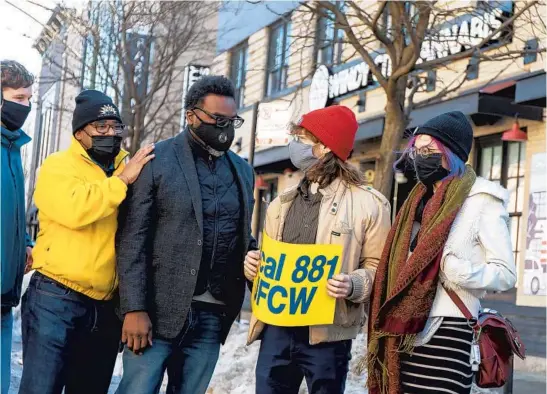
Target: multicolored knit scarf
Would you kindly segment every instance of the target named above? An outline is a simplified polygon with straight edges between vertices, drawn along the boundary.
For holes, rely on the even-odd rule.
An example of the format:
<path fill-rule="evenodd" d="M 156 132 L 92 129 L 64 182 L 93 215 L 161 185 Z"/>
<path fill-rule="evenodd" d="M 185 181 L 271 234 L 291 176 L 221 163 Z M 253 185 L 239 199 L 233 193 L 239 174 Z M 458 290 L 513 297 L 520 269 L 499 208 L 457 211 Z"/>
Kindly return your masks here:
<path fill-rule="evenodd" d="M 425 327 L 433 302 L 437 288 L 441 254 L 453 222 L 476 179 L 475 171 L 468 165 L 463 177 L 445 180 L 425 206 L 416 247 L 409 258 L 411 234 L 417 208 L 426 192 L 426 187 L 419 183 L 412 191 L 400 211 L 390 232 L 377 270 L 372 292 L 369 319 L 368 344 L 368 356 L 360 365 L 361 369 L 368 365 L 368 385 L 370 394 L 400 394 L 400 352 L 409 352 L 413 349 L 416 337 Z"/>

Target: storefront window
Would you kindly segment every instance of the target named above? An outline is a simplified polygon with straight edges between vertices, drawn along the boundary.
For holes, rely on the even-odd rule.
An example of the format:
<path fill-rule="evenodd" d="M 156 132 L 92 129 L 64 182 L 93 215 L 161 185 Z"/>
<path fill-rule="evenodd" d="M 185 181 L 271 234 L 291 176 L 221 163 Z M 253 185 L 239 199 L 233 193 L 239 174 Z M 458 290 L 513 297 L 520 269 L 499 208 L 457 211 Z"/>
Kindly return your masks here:
<path fill-rule="evenodd" d="M 509 193 L 509 202 L 508 209 L 510 220 L 510 229 L 515 263 L 519 264 L 519 256 L 521 249 L 519 241 L 519 234 L 523 227 L 522 218 L 522 214 L 524 203 L 524 191 L 525 157 L 526 144 L 523 142 L 503 142 L 499 134 L 494 137 L 485 137 L 477 141 L 478 151 L 478 174 L 483 177 L 499 184 L 506 188 Z"/>
<path fill-rule="evenodd" d="M 360 163 L 360 170 L 363 174 L 367 186 L 372 186 L 374 182 L 375 174 L 375 161 L 364 161 Z"/>
<path fill-rule="evenodd" d="M 267 209 L 270 203 L 276 198 L 278 193 L 277 186 L 277 178 L 272 180 L 266 181 L 267 187 L 263 189 L 259 190 L 259 197 L 258 201 L 259 207 L 258 230 L 257 232 L 259 241 L 261 239 L 261 235 L 264 227 L 266 216 Z"/>

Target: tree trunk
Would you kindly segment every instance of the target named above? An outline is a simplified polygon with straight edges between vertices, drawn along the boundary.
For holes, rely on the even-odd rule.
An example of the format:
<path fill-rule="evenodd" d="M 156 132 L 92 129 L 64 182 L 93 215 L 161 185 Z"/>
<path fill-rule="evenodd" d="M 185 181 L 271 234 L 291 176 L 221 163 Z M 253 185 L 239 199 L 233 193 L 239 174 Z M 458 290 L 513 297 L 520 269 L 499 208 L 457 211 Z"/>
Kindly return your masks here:
<path fill-rule="evenodd" d="M 391 196 L 391 192 L 393 180 L 393 165 L 406 127 L 407 121 L 405 117 L 404 108 L 407 78 L 406 76 L 399 79 L 393 95 L 387 94 L 387 103 L 385 109 L 385 121 L 379 155 L 377 162 L 374 187 L 383 194 L 389 200 Z"/>

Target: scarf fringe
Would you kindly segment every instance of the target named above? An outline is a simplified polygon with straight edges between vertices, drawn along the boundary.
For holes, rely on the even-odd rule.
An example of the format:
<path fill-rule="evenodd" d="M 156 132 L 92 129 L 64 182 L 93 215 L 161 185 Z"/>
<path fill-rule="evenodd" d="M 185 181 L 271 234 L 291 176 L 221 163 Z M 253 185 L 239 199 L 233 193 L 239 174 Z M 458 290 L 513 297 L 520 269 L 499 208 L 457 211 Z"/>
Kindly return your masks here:
<path fill-rule="evenodd" d="M 366 368 L 368 371 L 368 379 L 380 385 L 379 389 L 381 394 L 388 394 L 389 383 L 389 370 L 386 364 L 381 361 L 378 356 L 378 348 L 380 340 L 387 337 L 394 337 L 399 338 L 400 342 L 397 351 L 400 352 L 411 353 L 415 346 L 417 335 L 413 334 L 403 334 L 399 335 L 381 331 L 375 333 L 369 340 L 367 350 L 367 355 L 361 357 L 357 363 L 355 369 L 355 373 L 359 375 L 363 373 Z"/>
<path fill-rule="evenodd" d="M 412 354 L 415 347 L 417 336 L 416 334 L 411 334 L 409 335 L 404 335 L 402 340 L 399 345 L 398 350 L 398 352 L 410 354 Z"/>
<path fill-rule="evenodd" d="M 376 358 L 373 362 L 377 364 L 377 369 L 371 369 L 369 365 L 368 374 L 368 380 L 381 386 L 378 387 L 380 394 L 389 394 L 388 391 L 389 385 L 388 387 L 389 377 L 388 379 L 389 371 L 387 366 Z M 358 362 L 358 367 L 362 365 L 363 369 L 367 363 L 372 361 L 367 359 L 366 355 Z M 368 387 L 368 381 L 367 384 Z"/>

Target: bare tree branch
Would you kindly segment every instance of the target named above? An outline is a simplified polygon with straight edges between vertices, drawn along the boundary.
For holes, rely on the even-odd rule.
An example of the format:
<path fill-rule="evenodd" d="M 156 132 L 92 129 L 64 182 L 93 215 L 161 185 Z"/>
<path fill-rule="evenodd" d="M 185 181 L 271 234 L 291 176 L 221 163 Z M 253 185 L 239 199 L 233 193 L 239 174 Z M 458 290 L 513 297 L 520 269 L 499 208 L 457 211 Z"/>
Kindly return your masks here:
<path fill-rule="evenodd" d="M 493 39 L 498 34 L 514 23 L 521 15 L 539 3 L 539 1 L 535 0 L 534 1 L 522 2 L 523 6 L 520 10 L 509 17 L 496 29 L 494 30 L 479 43 L 469 49 L 456 54 L 451 55 L 438 59 L 424 62 L 419 64 L 418 67 L 421 70 L 425 70 L 437 67 L 437 66 L 445 64 L 470 57 L 474 54 L 480 51 L 481 48 Z"/>
<path fill-rule="evenodd" d="M 345 34 L 343 42 L 357 53 L 369 67 L 374 77 L 385 92 L 386 100 L 384 129 L 377 166 L 377 177 L 374 185 L 386 195 L 390 194 L 392 181 L 393 147 L 398 146 L 413 110 L 443 99 L 459 91 L 467 82 L 466 71 L 461 71 L 461 63 L 447 82 L 437 81 L 440 90 L 416 104 L 415 99 L 420 96 L 427 79 L 420 77 L 425 71 L 437 69 L 448 69 L 459 60 L 475 56 L 482 62 L 520 61 L 525 54 L 537 54 L 541 56 L 547 51 L 543 43 L 545 36 L 545 22 L 538 8 L 545 10 L 545 5 L 538 1 L 516 2 L 516 10 L 511 14 L 504 13 L 502 20 L 495 14 L 488 14 L 489 7 L 493 9 L 498 6 L 485 2 L 480 5 L 467 3 L 457 4 L 433 1 L 367 3 L 366 11 L 353 1 L 345 1 L 343 8 L 338 2 L 320 1 L 313 3 L 302 3 L 302 8 L 320 17 L 333 21 L 335 27 L 343 30 Z M 440 59 L 427 60 L 419 64 L 424 44 L 436 44 L 431 49 Z M 479 40 L 471 31 L 469 21 L 479 18 L 484 26 Z M 519 41 L 523 43 L 534 37 L 541 37 L 541 43 L 537 49 L 518 47 Z M 385 61 L 371 58 L 375 55 L 390 59 L 390 65 L 382 64 L 382 71 L 375 63 Z M 461 16 L 466 16 L 467 32 L 459 22 Z M 495 46 L 485 47 L 501 37 Z M 490 17 L 498 19 L 495 23 L 490 22 Z M 410 79 L 413 83 L 407 89 L 407 82 Z"/>
<path fill-rule="evenodd" d="M 419 9 L 419 17 L 415 32 L 410 22 L 410 18 L 408 16 L 404 18 L 408 33 L 411 39 L 411 45 L 405 48 L 402 61 L 399 68 L 396 69 L 392 74 L 393 79 L 397 79 L 401 76 L 410 72 L 414 67 L 420 55 L 421 44 L 423 41 L 427 30 L 431 9 L 425 2 L 417 2 L 416 5 Z"/>
<path fill-rule="evenodd" d="M 335 15 L 336 19 L 343 29 L 349 40 L 369 67 L 371 71 L 381 86 L 387 89 L 387 81 L 367 50 L 360 45 L 358 39 L 353 31 L 349 22 L 346 16 L 336 5 L 329 2 L 320 2 L 320 6 L 330 11 Z M 314 8 L 310 6 L 310 10 L 314 11 Z M 305 6 L 308 7 L 307 3 Z"/>
<path fill-rule="evenodd" d="M 120 105 L 129 126 L 127 142 L 133 154 L 145 139 L 155 139 L 180 128 L 181 92 L 184 67 L 189 62 L 199 60 L 208 63 L 213 59 L 210 48 L 214 47 L 216 27 L 211 24 L 211 14 L 221 5 L 196 1 L 172 2 L 163 2 L 156 0 L 146 2 L 132 1 L 105 0 L 98 2 L 89 2 L 81 14 L 73 10 L 66 10 L 63 31 L 68 31 L 72 41 L 79 36 L 82 43 L 86 41 L 87 51 L 78 52 L 80 48 L 73 48 L 66 35 L 48 34 L 56 44 L 61 46 L 64 56 L 69 56 L 72 68 L 61 73 L 63 66 L 58 53 L 43 52 L 43 65 L 48 64 L 56 70 L 51 77 L 45 78 L 40 83 L 52 83 L 63 80 L 79 86 L 81 76 L 79 71 L 83 70 L 85 78 L 85 88 L 93 88 L 110 92 L 114 101 Z M 39 23 L 38 19 L 12 1 L 13 7 Z M 34 0 L 25 0 L 30 4 L 46 9 L 48 7 Z M 147 71 L 142 68 L 148 56 L 150 60 Z M 45 33 L 51 30 L 50 26 L 41 24 Z M 138 39 L 141 53 L 135 53 Z M 137 83 L 137 77 L 145 78 Z M 73 66 L 77 62 L 81 67 Z"/>

